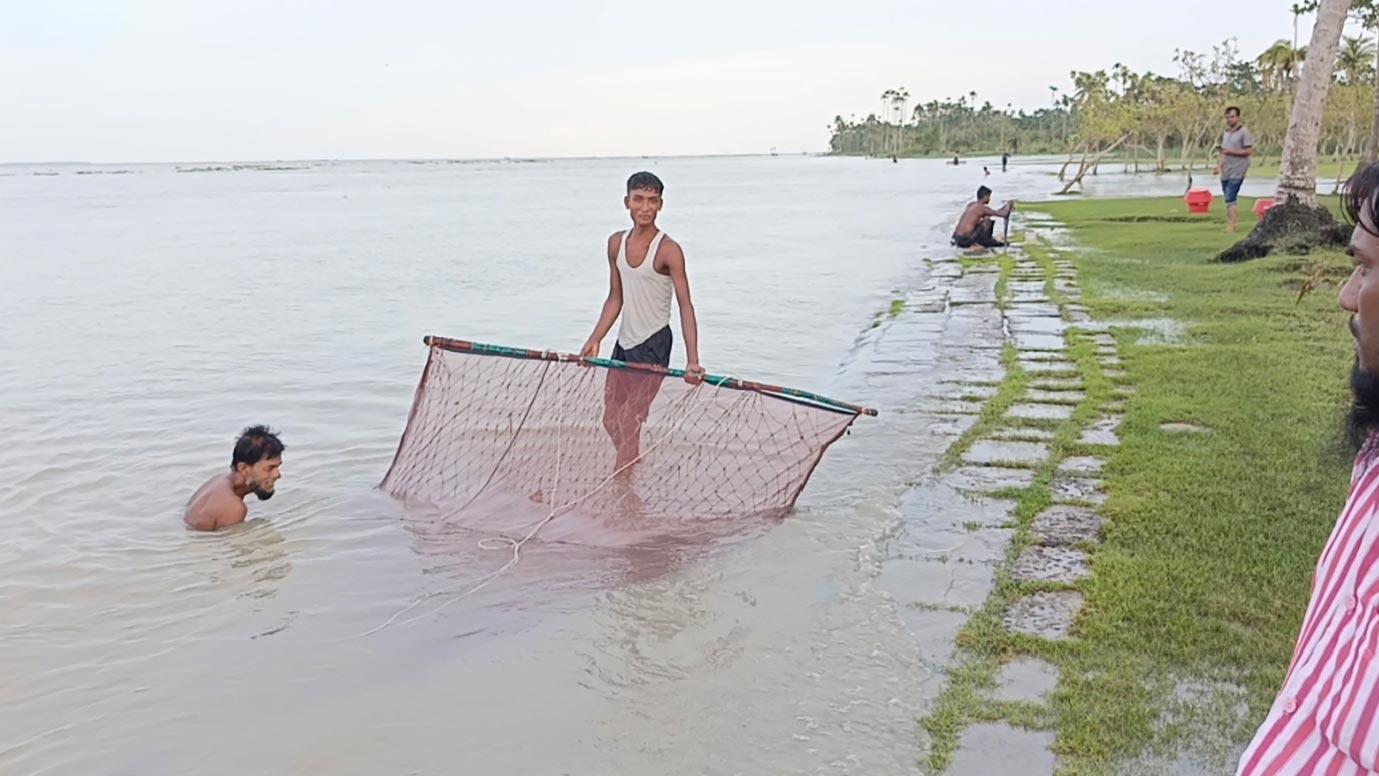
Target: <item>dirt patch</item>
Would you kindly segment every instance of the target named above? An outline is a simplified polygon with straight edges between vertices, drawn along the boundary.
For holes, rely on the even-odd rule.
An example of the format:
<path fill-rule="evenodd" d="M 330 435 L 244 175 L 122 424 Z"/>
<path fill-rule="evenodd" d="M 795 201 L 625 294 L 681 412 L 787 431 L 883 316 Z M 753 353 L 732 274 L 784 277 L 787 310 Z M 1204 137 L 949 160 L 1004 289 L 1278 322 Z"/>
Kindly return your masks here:
<path fill-rule="evenodd" d="M 1216 262 L 1234 263 L 1264 257 L 1274 252 L 1294 254 L 1306 254 L 1317 248 L 1342 248 L 1347 247 L 1352 230 L 1350 226 L 1337 222 L 1326 208 L 1307 206 L 1291 198 L 1284 203 L 1274 206 L 1244 239 L 1217 255 Z"/>

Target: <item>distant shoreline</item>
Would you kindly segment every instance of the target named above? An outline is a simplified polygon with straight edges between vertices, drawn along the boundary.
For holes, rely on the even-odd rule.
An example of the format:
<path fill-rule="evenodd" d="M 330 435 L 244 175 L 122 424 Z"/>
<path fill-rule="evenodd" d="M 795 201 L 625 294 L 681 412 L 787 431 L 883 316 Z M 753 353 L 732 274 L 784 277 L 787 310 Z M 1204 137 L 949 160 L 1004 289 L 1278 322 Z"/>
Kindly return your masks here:
<path fill-rule="evenodd" d="M 757 152 L 706 154 L 666 154 L 587 156 L 443 157 L 310 158 L 242 159 L 153 160 L 135 161 L 126 160 L 106 161 L 0 161 L 0 167 L 117 166 L 148 165 L 242 165 L 332 163 L 432 163 L 465 164 L 488 163 L 527 163 L 569 161 L 630 161 L 643 160 L 745 158 L 778 156 L 783 157 L 822 157 L 836 155 L 825 151 L 797 151 L 793 152 Z"/>

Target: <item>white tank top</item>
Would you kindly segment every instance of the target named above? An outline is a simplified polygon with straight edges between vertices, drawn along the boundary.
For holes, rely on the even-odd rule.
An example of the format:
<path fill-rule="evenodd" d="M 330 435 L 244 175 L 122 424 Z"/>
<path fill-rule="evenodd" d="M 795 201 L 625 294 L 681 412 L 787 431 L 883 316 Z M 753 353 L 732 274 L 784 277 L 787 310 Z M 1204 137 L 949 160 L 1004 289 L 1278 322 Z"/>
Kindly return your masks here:
<path fill-rule="evenodd" d="M 669 324 L 673 286 L 672 278 L 655 271 L 655 256 L 665 234 L 659 230 L 650 243 L 645 259 L 636 267 L 630 266 L 627 257 L 627 240 L 632 230 L 628 230 L 622 237 L 616 264 L 621 283 L 623 300 L 620 326 L 617 341 L 625 350 L 635 347 Z"/>

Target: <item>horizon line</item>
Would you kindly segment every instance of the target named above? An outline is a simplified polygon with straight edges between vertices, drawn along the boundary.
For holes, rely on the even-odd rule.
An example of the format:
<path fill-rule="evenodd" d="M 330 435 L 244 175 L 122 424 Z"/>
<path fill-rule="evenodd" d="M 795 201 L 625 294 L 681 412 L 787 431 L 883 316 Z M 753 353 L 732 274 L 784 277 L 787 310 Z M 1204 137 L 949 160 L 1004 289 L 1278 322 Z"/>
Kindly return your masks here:
<path fill-rule="evenodd" d="M 20 161 L 0 161 L 0 166 L 85 165 L 97 166 L 136 165 L 239 164 L 334 162 L 443 162 L 454 163 L 521 162 L 657 159 L 720 158 L 771 156 L 830 155 L 830 151 L 772 151 L 712 153 L 635 154 L 548 156 L 478 156 L 472 157 L 450 156 L 350 157 L 319 157 L 232 159 L 193 159 L 166 161 L 134 161 L 130 160 L 112 161 L 72 160 Z"/>

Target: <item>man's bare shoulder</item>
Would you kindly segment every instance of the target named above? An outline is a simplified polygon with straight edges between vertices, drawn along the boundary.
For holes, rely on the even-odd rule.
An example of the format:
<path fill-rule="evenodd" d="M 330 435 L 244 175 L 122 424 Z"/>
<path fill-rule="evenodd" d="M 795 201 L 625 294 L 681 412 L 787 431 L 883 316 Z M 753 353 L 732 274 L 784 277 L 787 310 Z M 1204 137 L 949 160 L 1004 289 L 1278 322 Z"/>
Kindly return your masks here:
<path fill-rule="evenodd" d="M 184 521 L 190 527 L 197 530 L 210 531 L 229 525 L 242 522 L 247 515 L 247 508 L 242 499 L 237 496 L 224 477 L 219 476 L 207 482 L 194 496 L 187 506 L 184 516 Z"/>
<path fill-rule="evenodd" d="M 620 242 L 623 232 L 621 231 L 614 231 L 609 237 L 607 243 L 607 252 L 609 261 L 615 261 L 620 246 Z"/>
<path fill-rule="evenodd" d="M 665 257 L 677 258 L 683 261 L 684 255 L 682 246 L 674 239 L 667 235 L 662 239 L 661 245 L 657 254 Z"/>
<path fill-rule="evenodd" d="M 685 260 L 682 246 L 667 234 L 662 240 L 655 258 L 655 267 L 664 274 L 669 274 L 669 270 L 675 267 L 683 267 Z"/>

